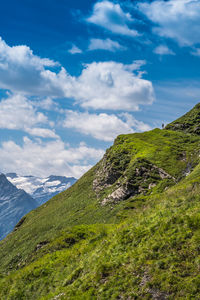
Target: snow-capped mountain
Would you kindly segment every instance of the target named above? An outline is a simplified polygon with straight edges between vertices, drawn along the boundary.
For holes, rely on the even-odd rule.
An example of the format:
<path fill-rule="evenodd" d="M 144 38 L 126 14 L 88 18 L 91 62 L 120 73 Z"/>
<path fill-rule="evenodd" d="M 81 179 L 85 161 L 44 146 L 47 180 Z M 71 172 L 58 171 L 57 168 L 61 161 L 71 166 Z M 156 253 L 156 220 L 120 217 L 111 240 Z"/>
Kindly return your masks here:
<path fill-rule="evenodd" d="M 36 199 L 39 204 L 40 205 L 44 203 L 51 198 L 57 194 L 65 190 L 70 187 L 74 182 L 75 184 L 76 179 L 72 177 L 58 176 L 56 176 L 52 175 L 46 178 L 41 178 L 34 176 L 20 176 L 15 173 L 7 173 L 6 176 L 8 180 L 18 188 L 25 190 L 26 192 L 32 196 L 32 198 Z"/>
<path fill-rule="evenodd" d="M 4 238 L 7 234 L 11 232 L 22 217 L 30 211 L 36 208 L 38 205 L 37 201 L 34 199 L 28 194 L 23 190 L 19 189 L 14 185 L 10 182 L 9 182 L 4 174 L 0 174 L 0 240 Z"/>

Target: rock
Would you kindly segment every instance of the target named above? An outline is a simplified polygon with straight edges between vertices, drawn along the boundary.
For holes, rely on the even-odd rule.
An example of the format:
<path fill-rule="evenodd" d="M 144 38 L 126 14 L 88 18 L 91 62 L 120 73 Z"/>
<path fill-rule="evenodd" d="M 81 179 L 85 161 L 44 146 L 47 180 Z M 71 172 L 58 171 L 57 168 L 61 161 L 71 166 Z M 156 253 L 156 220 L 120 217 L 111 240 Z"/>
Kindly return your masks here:
<path fill-rule="evenodd" d="M 113 189 L 111 193 L 101 201 L 101 205 L 105 205 L 109 203 L 115 203 L 120 201 L 125 200 L 135 195 L 140 194 L 145 194 L 149 190 L 153 188 L 162 180 L 167 179 L 171 179 L 174 181 L 176 179 L 162 169 L 153 164 L 149 161 L 145 159 L 141 158 L 136 159 L 131 165 L 129 164 L 122 174 L 121 176 L 112 173 L 112 168 L 108 168 L 108 164 L 106 161 L 106 155 L 100 165 L 97 171 L 96 176 L 93 182 L 93 187 L 96 193 L 98 198 L 100 198 L 100 192 L 113 185 Z"/>

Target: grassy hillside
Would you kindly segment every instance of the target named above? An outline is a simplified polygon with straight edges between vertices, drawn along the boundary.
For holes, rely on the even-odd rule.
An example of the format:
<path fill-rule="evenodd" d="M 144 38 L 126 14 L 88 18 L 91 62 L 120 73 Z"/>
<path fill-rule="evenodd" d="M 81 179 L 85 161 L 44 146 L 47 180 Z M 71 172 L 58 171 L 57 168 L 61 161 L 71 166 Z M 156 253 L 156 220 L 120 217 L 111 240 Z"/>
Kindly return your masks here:
<path fill-rule="evenodd" d="M 193 109 L 188 112 L 183 116 L 179 118 L 173 122 L 167 125 L 166 128 L 167 129 L 178 131 L 180 131 L 188 133 L 197 134 L 199 135 L 200 133 L 200 103 L 198 103 Z"/>
<path fill-rule="evenodd" d="M 119 136 L 112 147 L 108 149 L 103 159 L 80 179 L 74 186 L 53 198 L 44 205 L 28 214 L 18 225 L 15 231 L 0 243 L 0 299 L 162 299 L 200 299 L 200 250 L 199 246 L 200 238 L 200 163 L 199 159 L 200 149 L 200 138 L 197 134 L 178 131 L 156 129 L 149 132 Z"/>

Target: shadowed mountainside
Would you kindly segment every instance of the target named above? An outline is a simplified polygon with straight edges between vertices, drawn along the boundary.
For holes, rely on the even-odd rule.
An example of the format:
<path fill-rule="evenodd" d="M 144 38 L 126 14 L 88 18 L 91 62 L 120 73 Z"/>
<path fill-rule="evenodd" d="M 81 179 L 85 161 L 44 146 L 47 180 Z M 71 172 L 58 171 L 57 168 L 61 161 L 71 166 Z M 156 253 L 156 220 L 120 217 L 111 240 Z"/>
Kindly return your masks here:
<path fill-rule="evenodd" d="M 38 206 L 38 203 L 28 194 L 23 190 L 22 189 L 18 189 L 10 182 L 9 182 L 4 174 L 0 174 L 0 239 L 3 239 L 7 234 L 13 230 L 15 226 L 22 217 L 30 211 L 34 209 Z"/>

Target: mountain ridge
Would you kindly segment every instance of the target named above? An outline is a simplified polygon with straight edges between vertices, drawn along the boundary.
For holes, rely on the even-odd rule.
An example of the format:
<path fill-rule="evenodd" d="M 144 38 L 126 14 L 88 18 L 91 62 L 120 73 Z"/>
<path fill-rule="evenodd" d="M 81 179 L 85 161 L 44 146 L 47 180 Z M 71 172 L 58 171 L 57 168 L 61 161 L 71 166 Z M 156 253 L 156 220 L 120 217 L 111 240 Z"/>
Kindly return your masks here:
<path fill-rule="evenodd" d="M 188 113 L 191 120 L 191 127 L 179 126 L 179 130 L 172 124 L 188 124 L 188 115 L 182 117 L 168 125 L 164 130 L 155 129 L 148 132 L 123 135 L 117 137 L 100 162 L 85 174 L 69 189 L 57 195 L 40 207 L 28 214 L 18 228 L 4 239 L 0 244 L 0 295 L 2 299 L 138 299 L 198 299 L 200 295 L 200 278 L 199 274 L 200 256 L 199 247 L 200 225 L 200 137 L 197 131 L 192 129 L 197 128 L 199 120 L 196 115 L 200 114 L 200 104 Z M 9 257 L 3 254 L 10 252 Z"/>
<path fill-rule="evenodd" d="M 15 173 L 7 173 L 6 176 L 8 180 L 18 188 L 20 188 L 24 190 L 34 198 L 38 203 L 40 205 L 44 203 L 50 199 L 58 193 L 63 191 L 68 188 L 77 181 L 74 177 L 71 177 L 52 175 L 43 178 L 31 175 L 21 176 Z"/>
<path fill-rule="evenodd" d="M 11 182 L 9 182 L 4 174 L 0 174 L 0 239 L 3 239 L 7 234 L 13 230 L 15 226 L 22 217 L 30 211 L 34 209 L 38 206 L 38 203 L 28 194 L 25 191 L 21 189 L 17 189 Z"/>

